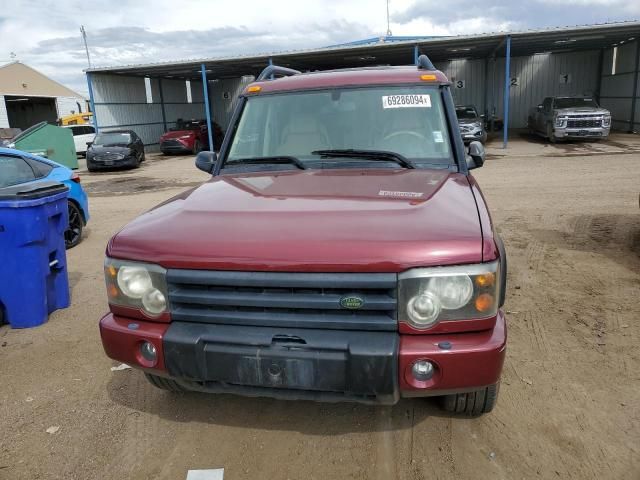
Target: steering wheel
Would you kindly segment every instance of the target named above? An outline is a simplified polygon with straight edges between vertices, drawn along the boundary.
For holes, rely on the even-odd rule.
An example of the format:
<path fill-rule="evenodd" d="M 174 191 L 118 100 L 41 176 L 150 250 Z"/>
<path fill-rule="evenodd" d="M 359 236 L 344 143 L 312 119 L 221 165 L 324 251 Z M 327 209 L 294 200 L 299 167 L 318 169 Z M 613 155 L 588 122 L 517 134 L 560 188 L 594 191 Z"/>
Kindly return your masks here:
<path fill-rule="evenodd" d="M 414 137 L 422 141 L 428 141 L 427 137 L 417 132 L 413 131 L 396 131 L 384 137 L 385 141 L 401 135 Z"/>

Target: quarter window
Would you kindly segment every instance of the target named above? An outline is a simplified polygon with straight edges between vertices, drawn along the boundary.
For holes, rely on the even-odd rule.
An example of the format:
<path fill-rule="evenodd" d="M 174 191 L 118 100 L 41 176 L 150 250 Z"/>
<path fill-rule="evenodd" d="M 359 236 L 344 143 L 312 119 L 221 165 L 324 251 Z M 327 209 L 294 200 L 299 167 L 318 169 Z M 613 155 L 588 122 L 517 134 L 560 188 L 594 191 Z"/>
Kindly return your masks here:
<path fill-rule="evenodd" d="M 0 187 L 6 187 L 28 182 L 35 180 L 36 176 L 33 170 L 27 162 L 23 158 L 4 155 L 0 155 Z"/>

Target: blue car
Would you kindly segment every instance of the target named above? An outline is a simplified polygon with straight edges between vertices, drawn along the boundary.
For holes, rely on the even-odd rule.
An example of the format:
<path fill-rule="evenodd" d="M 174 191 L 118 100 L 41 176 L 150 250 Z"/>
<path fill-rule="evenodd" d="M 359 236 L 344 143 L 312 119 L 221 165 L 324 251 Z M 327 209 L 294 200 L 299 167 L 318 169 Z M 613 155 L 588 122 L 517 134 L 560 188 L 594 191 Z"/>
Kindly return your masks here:
<path fill-rule="evenodd" d="M 80 183 L 80 176 L 70 169 L 51 160 L 18 150 L 6 148 L 0 148 L 0 188 L 25 183 L 45 181 L 57 181 L 66 185 L 69 189 L 68 201 L 69 215 L 69 227 L 65 234 L 65 242 L 67 249 L 75 246 L 81 241 L 83 229 L 89 219 L 88 202 L 87 196 Z"/>

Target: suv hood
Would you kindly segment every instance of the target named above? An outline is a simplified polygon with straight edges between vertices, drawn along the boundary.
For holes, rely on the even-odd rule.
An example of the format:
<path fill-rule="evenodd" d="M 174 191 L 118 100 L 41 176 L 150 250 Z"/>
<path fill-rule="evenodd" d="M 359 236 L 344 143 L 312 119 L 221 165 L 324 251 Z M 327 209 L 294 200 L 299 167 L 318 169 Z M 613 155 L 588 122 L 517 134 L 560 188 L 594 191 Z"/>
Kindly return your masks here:
<path fill-rule="evenodd" d="M 482 262 L 482 238 L 477 207 L 468 180 L 464 175 L 443 170 L 350 170 L 316 170 L 223 175 L 170 200 L 137 218 L 111 239 L 106 252 L 111 257 L 157 263 L 167 268 L 274 271 L 345 272 L 399 272 L 412 267 Z"/>
<path fill-rule="evenodd" d="M 481 118 L 477 117 L 479 118 L 468 119 L 470 118 L 458 119 L 458 123 L 461 125 L 465 125 L 474 124 L 480 122 L 481 122 Z"/>

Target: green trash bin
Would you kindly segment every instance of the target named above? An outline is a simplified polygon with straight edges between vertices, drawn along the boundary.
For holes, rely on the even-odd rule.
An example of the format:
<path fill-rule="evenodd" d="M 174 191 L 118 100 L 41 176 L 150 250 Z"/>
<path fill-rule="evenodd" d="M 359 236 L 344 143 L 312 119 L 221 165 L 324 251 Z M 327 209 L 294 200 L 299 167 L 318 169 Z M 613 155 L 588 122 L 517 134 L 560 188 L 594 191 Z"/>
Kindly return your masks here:
<path fill-rule="evenodd" d="M 12 143 L 14 143 L 16 149 L 42 156 L 73 169 L 78 169 L 78 161 L 71 129 L 63 128 L 43 122 L 41 122 L 25 130 L 12 139 Z"/>

